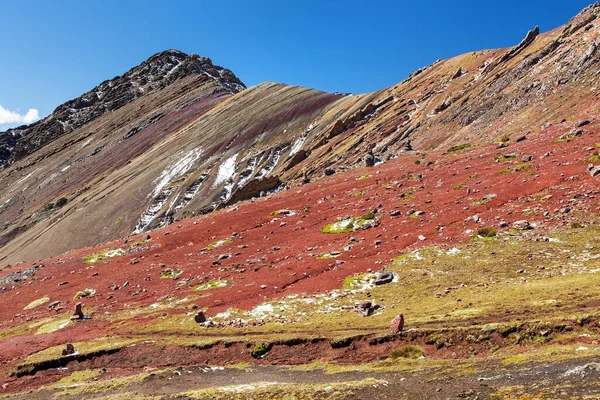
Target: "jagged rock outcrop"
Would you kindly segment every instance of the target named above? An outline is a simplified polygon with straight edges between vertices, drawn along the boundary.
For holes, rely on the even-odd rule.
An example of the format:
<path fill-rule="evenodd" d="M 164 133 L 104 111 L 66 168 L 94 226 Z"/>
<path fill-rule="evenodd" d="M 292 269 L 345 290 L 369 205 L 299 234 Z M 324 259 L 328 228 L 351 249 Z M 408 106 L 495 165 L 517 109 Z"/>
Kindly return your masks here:
<path fill-rule="evenodd" d="M 141 64 L 122 75 L 106 81 L 79 97 L 57 107 L 49 117 L 30 125 L 12 129 L 0 135 L 0 168 L 19 160 L 60 136 L 69 133 L 104 114 L 122 107 L 137 98 L 164 88 L 174 82 L 193 74 L 203 74 L 219 83 L 223 90 L 235 94 L 246 87 L 230 70 L 214 65 L 210 59 L 193 54 L 189 55 L 177 50 L 169 50 L 154 55 Z"/>

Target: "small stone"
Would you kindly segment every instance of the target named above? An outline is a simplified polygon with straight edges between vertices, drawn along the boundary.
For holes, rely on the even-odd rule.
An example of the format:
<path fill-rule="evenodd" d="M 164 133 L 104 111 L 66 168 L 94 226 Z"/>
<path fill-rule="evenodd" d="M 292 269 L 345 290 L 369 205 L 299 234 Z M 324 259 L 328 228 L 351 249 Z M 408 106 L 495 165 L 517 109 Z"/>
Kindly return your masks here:
<path fill-rule="evenodd" d="M 82 303 L 77 303 L 74 308 L 74 312 L 70 319 L 73 320 L 83 319 L 84 317 L 84 315 L 82 309 Z"/>
<path fill-rule="evenodd" d="M 53 310 L 51 309 L 56 309 L 61 303 L 61 301 L 55 301 L 48 304 L 47 308 Z"/>
<path fill-rule="evenodd" d="M 590 121 L 588 120 L 583 120 L 579 122 L 576 126 L 578 128 L 580 128 L 589 124 L 590 124 Z"/>
<path fill-rule="evenodd" d="M 426 237 L 422 235 L 419 235 L 418 238 L 420 241 L 425 241 L 426 239 Z"/>
<path fill-rule="evenodd" d="M 399 315 L 393 318 L 391 322 L 390 329 L 393 334 L 396 334 L 402 331 L 403 331 L 404 325 L 404 318 L 403 314 L 399 314 Z"/>
<path fill-rule="evenodd" d="M 596 177 L 596 176 L 600 175 L 600 166 L 594 166 L 592 164 L 590 169 L 588 166 L 588 170 L 590 174 L 592 177 Z"/>

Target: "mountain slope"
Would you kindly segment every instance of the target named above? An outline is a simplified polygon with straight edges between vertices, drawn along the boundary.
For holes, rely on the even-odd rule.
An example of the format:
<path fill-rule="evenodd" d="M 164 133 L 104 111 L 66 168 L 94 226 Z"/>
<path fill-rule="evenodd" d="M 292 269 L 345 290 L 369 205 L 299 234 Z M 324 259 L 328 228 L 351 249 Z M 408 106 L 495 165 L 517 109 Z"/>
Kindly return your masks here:
<path fill-rule="evenodd" d="M 377 92 L 357 96 L 328 94 L 309 89 L 266 83 L 231 95 L 243 87 L 227 69 L 207 70 L 205 59 L 171 51 L 153 57 L 127 74 L 128 88 L 137 88 L 144 81 L 144 95 L 130 101 L 112 113 L 105 113 L 67 134 L 49 136 L 50 143 L 34 151 L 42 143 L 33 139 L 18 147 L 32 153 L 15 162 L 0 173 L 2 221 L 0 263 L 7 264 L 26 258 L 42 257 L 161 226 L 189 216 L 205 213 L 235 202 L 322 176 L 327 167 L 341 170 L 362 165 L 365 156 L 377 164 L 415 150 L 423 152 L 464 148 L 497 141 L 502 137 L 534 135 L 563 120 L 586 119 L 587 114 L 596 112 L 599 43 L 597 21 L 600 7 L 594 4 L 572 19 L 566 26 L 541 35 L 535 28 L 514 48 L 476 52 L 437 62 L 418 71 L 399 84 Z M 91 107 L 67 125 L 74 126 L 93 117 L 97 108 Z M 156 69 L 167 77 L 154 82 Z M 85 103 L 90 94 L 75 103 Z M 192 66 L 183 68 L 189 58 Z M 61 105 L 60 110 L 73 108 Z"/>
<path fill-rule="evenodd" d="M 361 96 L 337 95 L 269 82 L 233 94 L 204 74 L 189 75 L 59 137 L 0 172 L 3 231 L 2 263 L 15 263 L 0 271 L 0 393 L 14 399 L 81 398 L 317 398 L 326 397 L 392 399 L 403 393 L 409 398 L 596 398 L 599 388 L 597 355 L 600 338 L 600 237 L 600 134 L 600 109 L 597 102 L 599 4 L 585 9 L 566 26 L 539 36 L 534 28 L 517 47 L 469 54 L 438 62 L 393 87 Z M 83 304 L 81 314 L 72 315 L 77 303 Z M 65 249 L 74 250 L 35 261 Z"/>

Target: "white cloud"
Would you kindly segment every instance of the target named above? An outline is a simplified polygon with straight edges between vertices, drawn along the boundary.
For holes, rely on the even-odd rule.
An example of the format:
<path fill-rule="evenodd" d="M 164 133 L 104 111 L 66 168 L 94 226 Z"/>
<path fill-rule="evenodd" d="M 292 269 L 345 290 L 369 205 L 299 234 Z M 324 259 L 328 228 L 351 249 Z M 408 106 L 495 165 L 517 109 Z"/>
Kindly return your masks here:
<path fill-rule="evenodd" d="M 5 124 L 30 124 L 40 119 L 38 109 L 29 109 L 26 113 L 22 115 L 17 112 L 6 109 L 0 105 L 0 125 Z"/>

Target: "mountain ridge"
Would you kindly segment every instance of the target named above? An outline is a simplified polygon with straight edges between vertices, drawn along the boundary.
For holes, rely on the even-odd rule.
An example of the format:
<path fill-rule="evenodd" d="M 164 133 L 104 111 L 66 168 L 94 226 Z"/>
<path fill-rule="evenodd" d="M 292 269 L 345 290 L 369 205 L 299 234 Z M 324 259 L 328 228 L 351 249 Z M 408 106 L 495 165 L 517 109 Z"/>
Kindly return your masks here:
<path fill-rule="evenodd" d="M 213 64 L 205 59 L 170 49 L 150 57 L 150 66 L 166 75 L 182 60 L 191 59 L 192 73 L 180 66 L 182 76 L 163 86 L 148 91 L 109 114 L 102 115 L 51 141 L 0 172 L 0 184 L 7 189 L 0 199 L 0 214 L 6 223 L 0 229 L 1 263 L 15 262 L 24 254 L 45 256 L 159 227 L 191 216 L 203 214 L 248 199 L 320 178 L 326 170 L 339 171 L 388 161 L 408 153 L 480 146 L 505 137 L 534 135 L 565 118 L 585 119 L 594 109 L 594 94 L 588 90 L 597 80 L 599 32 L 595 28 L 600 6 L 595 3 L 570 20 L 567 25 L 539 35 L 536 29 L 529 31 L 521 42 L 511 48 L 473 52 L 436 62 L 415 72 L 398 84 L 375 92 L 358 95 L 331 94 L 307 88 L 268 82 L 243 90 L 225 69 L 216 69 L 211 79 L 193 66 Z M 82 225 L 72 213 L 83 209 L 87 222 Z M 60 241 L 42 242 L 49 228 Z M 232 81 L 229 90 L 218 78 Z M 144 67 L 144 62 L 124 75 Z M 152 78 L 143 82 L 152 86 Z"/>
<path fill-rule="evenodd" d="M 49 116 L 32 124 L 9 129 L 0 135 L 0 168 L 4 168 L 45 145 L 61 135 L 66 134 L 106 113 L 114 110 L 143 95 L 161 89 L 177 80 L 192 74 L 204 74 L 216 81 L 226 90 L 233 94 L 245 89 L 245 85 L 229 70 L 213 65 L 211 59 L 194 54 L 189 55 L 178 50 L 169 49 L 155 54 L 123 74 L 104 81 L 89 91 L 76 98 L 59 105 Z"/>

